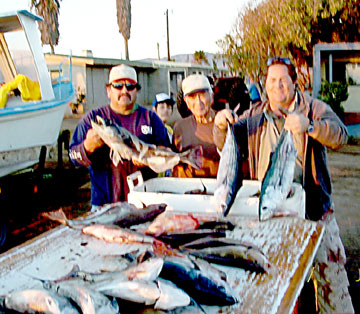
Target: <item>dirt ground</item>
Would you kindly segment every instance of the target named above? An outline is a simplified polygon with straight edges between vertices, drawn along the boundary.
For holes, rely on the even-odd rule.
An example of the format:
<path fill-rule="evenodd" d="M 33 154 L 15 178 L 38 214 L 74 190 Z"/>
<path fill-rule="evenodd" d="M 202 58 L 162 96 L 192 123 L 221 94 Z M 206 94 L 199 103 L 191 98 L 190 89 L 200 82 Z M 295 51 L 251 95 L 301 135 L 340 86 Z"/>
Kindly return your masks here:
<path fill-rule="evenodd" d="M 328 163 L 331 175 L 333 187 L 333 199 L 335 206 L 335 211 L 337 220 L 340 230 L 340 234 L 346 250 L 347 258 L 347 262 L 346 266 L 350 283 L 350 291 L 356 312 L 360 313 L 360 258 L 360 145 L 347 145 L 337 152 L 331 151 L 328 152 Z"/>
<path fill-rule="evenodd" d="M 39 186 L 38 196 L 29 203 L 24 204 L 19 200 L 11 203 L 11 211 L 15 208 L 26 208 L 22 215 L 11 216 L 9 231 L 9 238 L 3 250 L 7 250 L 28 240 L 57 225 L 55 222 L 51 222 L 42 217 L 41 212 L 62 208 L 70 218 L 86 213 L 90 207 L 90 187 L 87 172 L 67 168 L 64 172 L 50 172 L 48 181 L 44 187 Z M 329 168 L 331 173 L 333 186 L 333 198 L 336 210 L 336 215 L 347 256 L 347 268 L 351 294 L 356 312 L 360 313 L 360 240 L 360 145 L 347 145 L 338 151 L 328 151 Z M 46 168 L 55 168 L 54 163 L 47 163 Z M 67 160 L 64 156 L 65 168 Z"/>

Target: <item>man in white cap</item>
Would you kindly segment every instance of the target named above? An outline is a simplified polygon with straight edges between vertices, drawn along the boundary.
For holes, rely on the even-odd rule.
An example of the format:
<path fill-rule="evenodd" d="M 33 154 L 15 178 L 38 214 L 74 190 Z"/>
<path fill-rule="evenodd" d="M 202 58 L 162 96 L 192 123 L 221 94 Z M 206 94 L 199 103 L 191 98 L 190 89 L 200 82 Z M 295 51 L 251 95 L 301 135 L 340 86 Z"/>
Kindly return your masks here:
<path fill-rule="evenodd" d="M 119 201 L 126 201 L 129 190 L 126 179 L 128 175 L 138 170 L 141 171 L 145 180 L 157 175 L 148 168 L 133 164 L 133 162 L 124 160 L 115 167 L 109 156 L 109 152 L 110 148 L 106 145 L 91 127 L 91 120 L 96 121 L 96 117 L 100 116 L 110 123 L 121 126 L 125 128 L 145 142 L 158 145 L 169 147 L 170 143 L 166 128 L 156 113 L 141 106 L 136 103 L 137 95 L 141 87 L 137 80 L 137 75 L 134 68 L 122 64 L 112 68 L 109 77 L 109 82 L 106 87 L 107 91 L 107 95 L 110 100 L 110 104 L 90 111 L 84 116 L 75 129 L 70 146 L 70 156 L 75 165 L 88 167 L 89 169 L 91 184 L 91 203 L 93 208 L 107 203 L 111 203 Z"/>
<path fill-rule="evenodd" d="M 201 146 L 203 151 L 203 164 L 201 169 L 196 169 L 186 164 L 180 164 L 175 167 L 173 171 L 173 175 L 179 177 L 216 177 L 220 158 L 213 140 L 212 132 L 215 113 L 211 108 L 214 97 L 211 86 L 207 77 L 200 74 L 195 74 L 189 76 L 183 80 L 182 87 L 184 99 L 192 115 L 177 122 L 174 127 L 173 142 L 176 149 L 180 152 L 196 146 Z"/>

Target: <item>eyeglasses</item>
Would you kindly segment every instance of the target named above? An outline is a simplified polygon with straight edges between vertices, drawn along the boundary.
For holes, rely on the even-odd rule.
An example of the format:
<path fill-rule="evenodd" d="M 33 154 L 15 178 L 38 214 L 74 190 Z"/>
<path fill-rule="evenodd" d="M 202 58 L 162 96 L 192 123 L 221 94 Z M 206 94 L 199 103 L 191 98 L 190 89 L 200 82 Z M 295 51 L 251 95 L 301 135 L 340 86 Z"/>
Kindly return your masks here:
<path fill-rule="evenodd" d="M 125 86 L 128 91 L 130 91 L 134 90 L 137 86 L 136 84 L 126 83 L 113 83 L 110 85 L 116 89 L 121 90 L 122 90 L 124 86 Z"/>
<path fill-rule="evenodd" d="M 267 63 L 267 67 L 268 67 L 275 64 L 280 64 L 291 65 L 291 62 L 289 58 L 277 57 L 273 57 L 268 59 L 266 65 Z"/>

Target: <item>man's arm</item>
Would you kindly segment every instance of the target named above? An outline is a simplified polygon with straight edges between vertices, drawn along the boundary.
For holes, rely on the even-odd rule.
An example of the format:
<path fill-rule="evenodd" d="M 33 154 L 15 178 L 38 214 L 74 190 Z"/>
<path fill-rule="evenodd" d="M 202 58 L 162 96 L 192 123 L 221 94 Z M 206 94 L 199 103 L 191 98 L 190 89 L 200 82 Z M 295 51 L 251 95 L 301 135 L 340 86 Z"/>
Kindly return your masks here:
<path fill-rule="evenodd" d="M 222 150 L 225 141 L 227 129 L 227 125 L 229 124 L 233 124 L 238 121 L 238 118 L 236 114 L 232 111 L 228 109 L 225 109 L 220 111 L 216 114 L 214 122 L 213 135 L 214 142 L 218 149 Z"/>
<path fill-rule="evenodd" d="M 87 167 L 91 165 L 91 160 L 89 157 L 96 149 L 100 147 L 104 144 L 97 134 L 92 130 L 90 122 L 90 116 L 88 115 L 82 119 L 76 127 L 70 144 L 70 150 L 69 154 L 72 161 L 75 165 L 79 166 L 83 166 Z"/>
<path fill-rule="evenodd" d="M 318 100 L 313 100 L 313 112 L 312 117 L 313 131 L 308 134 L 322 144 L 332 149 L 338 149 L 347 142 L 348 136 L 347 128 L 346 127 L 338 116 L 334 112 L 331 107 L 323 102 Z"/>
<path fill-rule="evenodd" d="M 304 133 L 307 132 L 309 136 L 310 136 L 323 145 L 331 148 L 336 149 L 346 143 L 348 135 L 347 130 L 345 126 L 337 115 L 333 111 L 330 106 L 319 100 L 314 99 L 312 103 L 312 115 L 307 117 L 300 112 L 295 112 L 288 115 L 285 122 L 284 128 L 290 131 L 294 134 Z"/>

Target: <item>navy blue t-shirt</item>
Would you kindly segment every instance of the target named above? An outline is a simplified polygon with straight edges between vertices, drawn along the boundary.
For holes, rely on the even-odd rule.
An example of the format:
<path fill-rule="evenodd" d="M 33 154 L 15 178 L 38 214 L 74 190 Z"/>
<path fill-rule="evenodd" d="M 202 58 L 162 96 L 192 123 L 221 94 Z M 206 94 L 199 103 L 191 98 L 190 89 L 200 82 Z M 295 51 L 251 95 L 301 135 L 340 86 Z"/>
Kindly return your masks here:
<path fill-rule="evenodd" d="M 163 123 L 156 113 L 140 106 L 132 113 L 128 115 L 122 115 L 115 112 L 108 105 L 106 106 L 92 110 L 84 116 L 75 129 L 70 145 L 70 155 L 71 159 L 75 165 L 88 167 L 91 181 L 91 204 L 99 206 L 108 203 L 120 201 L 126 201 L 129 190 L 126 177 L 138 170 L 141 171 L 145 180 L 157 175 L 147 167 L 137 167 L 130 161 L 124 160 L 115 167 L 110 158 L 110 149 L 106 144 L 96 150 L 91 154 L 87 154 L 83 143 L 86 137 L 88 130 L 91 129 L 91 120 L 96 121 L 96 115 L 108 120 L 113 123 L 125 128 L 133 134 L 137 136 L 143 141 L 147 143 L 169 147 L 170 144 L 166 129 Z"/>

